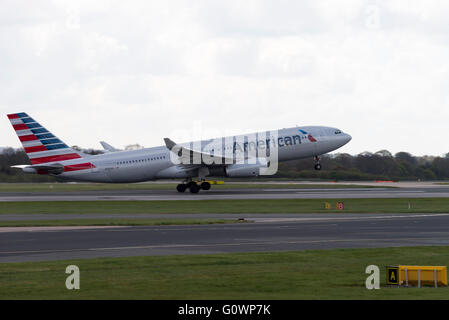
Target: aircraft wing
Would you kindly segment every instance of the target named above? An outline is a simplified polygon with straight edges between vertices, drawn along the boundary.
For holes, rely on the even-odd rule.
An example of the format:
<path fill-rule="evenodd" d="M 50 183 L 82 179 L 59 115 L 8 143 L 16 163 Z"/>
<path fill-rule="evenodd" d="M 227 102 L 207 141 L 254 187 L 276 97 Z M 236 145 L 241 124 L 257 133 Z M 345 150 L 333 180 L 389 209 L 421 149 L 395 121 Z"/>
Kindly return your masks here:
<path fill-rule="evenodd" d="M 234 163 L 234 159 L 231 157 L 226 157 L 220 154 L 216 155 L 211 153 L 193 150 L 177 144 L 169 138 L 164 138 L 164 141 L 167 148 L 174 153 L 179 157 L 182 164 L 195 164 L 199 165 L 202 164 L 211 165 L 230 164 Z M 203 160 L 207 159 L 207 161 Z"/>

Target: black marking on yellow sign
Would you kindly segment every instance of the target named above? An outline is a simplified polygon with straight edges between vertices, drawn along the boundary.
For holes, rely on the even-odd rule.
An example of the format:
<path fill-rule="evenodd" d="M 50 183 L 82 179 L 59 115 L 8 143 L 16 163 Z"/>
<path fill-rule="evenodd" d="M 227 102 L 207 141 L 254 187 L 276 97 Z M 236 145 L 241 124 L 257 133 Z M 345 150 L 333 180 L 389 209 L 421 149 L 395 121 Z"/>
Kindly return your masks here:
<path fill-rule="evenodd" d="M 387 276 L 387 284 L 390 285 L 399 285 L 399 267 L 395 266 L 387 266 L 386 270 Z"/>

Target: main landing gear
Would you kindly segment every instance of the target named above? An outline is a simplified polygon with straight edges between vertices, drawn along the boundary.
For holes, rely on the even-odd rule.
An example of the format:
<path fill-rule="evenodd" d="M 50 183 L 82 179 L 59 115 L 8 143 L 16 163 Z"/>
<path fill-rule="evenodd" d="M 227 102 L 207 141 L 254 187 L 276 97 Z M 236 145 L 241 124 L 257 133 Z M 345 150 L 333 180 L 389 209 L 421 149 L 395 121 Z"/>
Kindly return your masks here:
<path fill-rule="evenodd" d="M 322 168 L 320 161 L 320 157 L 319 156 L 315 156 L 314 158 L 316 163 L 314 167 L 316 171 L 317 170 L 321 170 Z"/>
<path fill-rule="evenodd" d="M 210 183 L 206 181 L 198 182 L 198 183 L 194 181 L 188 181 L 190 182 L 179 184 L 178 184 L 176 188 L 178 192 L 183 193 L 181 192 L 185 192 L 188 188 L 191 193 L 198 193 L 201 189 L 204 190 L 208 190 L 211 188 L 211 184 Z"/>

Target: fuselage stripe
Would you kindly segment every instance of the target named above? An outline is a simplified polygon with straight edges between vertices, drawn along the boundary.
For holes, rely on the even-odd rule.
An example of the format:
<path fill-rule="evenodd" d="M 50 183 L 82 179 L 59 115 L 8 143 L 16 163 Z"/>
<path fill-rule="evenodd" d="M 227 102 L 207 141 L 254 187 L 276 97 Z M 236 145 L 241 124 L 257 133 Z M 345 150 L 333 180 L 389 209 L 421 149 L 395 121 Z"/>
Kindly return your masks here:
<path fill-rule="evenodd" d="M 80 155 L 79 155 L 75 153 L 73 153 L 69 154 L 57 155 L 53 156 L 43 157 L 31 159 L 30 160 L 33 165 L 36 164 L 46 163 L 50 162 L 61 161 L 76 159 L 81 158 Z"/>
<path fill-rule="evenodd" d="M 64 172 L 76 171 L 81 170 L 85 170 L 93 168 L 96 166 L 91 163 L 80 163 L 82 164 L 77 164 L 64 166 Z"/>

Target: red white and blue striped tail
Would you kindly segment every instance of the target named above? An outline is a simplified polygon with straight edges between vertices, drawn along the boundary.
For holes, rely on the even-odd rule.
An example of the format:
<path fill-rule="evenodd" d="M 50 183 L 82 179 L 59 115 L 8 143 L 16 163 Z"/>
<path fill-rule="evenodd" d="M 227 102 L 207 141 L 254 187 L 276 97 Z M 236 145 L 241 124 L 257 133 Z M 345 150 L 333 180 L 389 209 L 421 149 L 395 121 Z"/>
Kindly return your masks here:
<path fill-rule="evenodd" d="M 21 113 L 9 114 L 7 115 L 21 142 L 32 164 L 33 165 L 56 162 L 60 162 L 68 160 L 78 159 L 82 158 L 82 154 L 69 147 L 63 142 L 25 113 Z"/>

